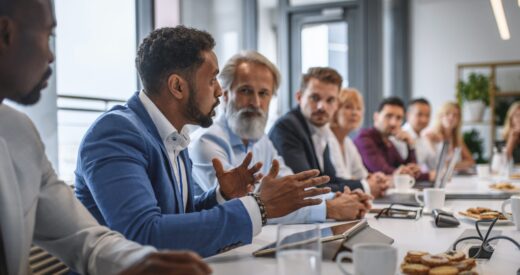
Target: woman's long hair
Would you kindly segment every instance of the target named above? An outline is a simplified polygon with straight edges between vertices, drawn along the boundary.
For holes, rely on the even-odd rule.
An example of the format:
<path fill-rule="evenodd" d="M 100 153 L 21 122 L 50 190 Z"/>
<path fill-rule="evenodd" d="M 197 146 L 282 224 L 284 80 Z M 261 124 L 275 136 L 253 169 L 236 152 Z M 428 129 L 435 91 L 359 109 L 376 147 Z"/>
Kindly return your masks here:
<path fill-rule="evenodd" d="M 442 123 L 442 117 L 446 115 L 450 111 L 454 110 L 458 110 L 459 114 L 458 124 L 456 126 L 453 130 L 452 134 L 452 138 L 450 141 L 454 147 L 458 147 L 463 144 L 463 140 L 461 132 L 462 119 L 462 115 L 460 106 L 455 102 L 445 102 L 438 111 L 436 117 L 433 128 L 436 133 L 444 134 Z"/>
<path fill-rule="evenodd" d="M 514 102 L 509 108 L 507 113 L 506 116 L 504 127 L 502 135 L 504 140 L 507 140 L 508 137 L 512 128 L 512 117 L 515 112 L 519 109 L 520 109 L 520 102 Z"/>

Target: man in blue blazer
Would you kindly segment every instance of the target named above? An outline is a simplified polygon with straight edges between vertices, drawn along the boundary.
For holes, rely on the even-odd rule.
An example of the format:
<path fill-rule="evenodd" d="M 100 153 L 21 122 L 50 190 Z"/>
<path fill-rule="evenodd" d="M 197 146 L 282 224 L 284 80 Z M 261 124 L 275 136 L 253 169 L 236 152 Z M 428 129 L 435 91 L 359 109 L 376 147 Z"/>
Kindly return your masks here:
<path fill-rule="evenodd" d="M 139 47 L 136 63 L 144 89 L 131 97 L 126 106 L 117 106 L 104 114 L 88 130 L 80 146 L 76 175 L 76 195 L 100 223 L 120 232 L 131 240 L 161 248 L 194 250 L 204 256 L 209 256 L 243 244 L 250 243 L 254 235 L 258 234 L 268 218 L 283 216 L 302 207 L 319 204 L 322 200 L 311 197 L 330 192 L 329 188 L 308 188 L 327 182 L 329 177 L 316 177 L 320 172 L 316 170 L 297 174 L 289 180 L 277 179 L 279 165 L 275 160 L 268 174 L 264 177 L 256 174 L 262 164 L 250 165 L 252 155 L 248 156 L 240 166 L 225 172 L 217 159 L 213 161 L 220 185 L 195 198 L 193 192 L 192 165 L 187 149 L 190 140 L 186 125 L 191 124 L 207 127 L 212 124 L 212 117 L 222 92 L 216 77 L 218 73 L 218 64 L 213 49 L 215 42 L 208 33 L 181 26 L 173 28 L 165 28 L 153 31 Z M 246 195 L 261 177 L 262 189 L 256 194 Z"/>

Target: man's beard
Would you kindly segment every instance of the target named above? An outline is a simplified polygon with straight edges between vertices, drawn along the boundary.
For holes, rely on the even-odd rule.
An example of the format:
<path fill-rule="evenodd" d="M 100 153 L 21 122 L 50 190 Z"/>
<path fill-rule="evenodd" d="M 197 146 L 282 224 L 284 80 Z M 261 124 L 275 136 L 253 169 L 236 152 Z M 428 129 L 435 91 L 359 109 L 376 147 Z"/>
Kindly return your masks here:
<path fill-rule="evenodd" d="M 213 111 L 219 103 L 219 101 L 216 102 L 213 107 L 208 114 L 202 113 L 198 107 L 198 103 L 196 101 L 196 97 L 197 91 L 195 86 L 193 82 L 188 80 L 189 92 L 190 94 L 188 100 L 186 110 L 186 114 L 189 119 L 193 121 L 198 125 L 204 128 L 211 126 L 213 122 L 212 115 Z"/>
<path fill-rule="evenodd" d="M 41 96 L 41 90 L 45 89 L 46 84 L 45 83 L 52 73 L 52 69 L 49 68 L 45 73 L 41 80 L 38 83 L 30 92 L 22 97 L 13 99 L 16 102 L 23 105 L 32 105 L 38 102 Z"/>
<path fill-rule="evenodd" d="M 267 121 L 267 114 L 262 110 L 258 108 L 250 107 L 246 107 L 238 110 L 232 101 L 229 101 L 226 107 L 226 111 L 225 113 L 226 119 L 231 130 L 242 139 L 252 140 L 256 140 L 260 138 L 264 135 L 264 132 Z"/>

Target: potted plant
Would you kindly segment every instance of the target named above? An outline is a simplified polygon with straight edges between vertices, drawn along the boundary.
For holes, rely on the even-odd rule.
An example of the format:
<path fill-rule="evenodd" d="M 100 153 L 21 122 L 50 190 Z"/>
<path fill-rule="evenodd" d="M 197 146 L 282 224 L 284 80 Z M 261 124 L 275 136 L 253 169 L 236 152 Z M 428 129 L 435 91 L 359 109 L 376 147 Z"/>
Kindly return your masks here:
<path fill-rule="evenodd" d="M 468 78 L 468 82 L 459 81 L 457 85 L 457 96 L 459 103 L 462 107 L 464 120 L 468 122 L 481 122 L 485 109 L 489 104 L 489 78 L 483 74 L 471 73 Z"/>
<path fill-rule="evenodd" d="M 473 158 L 477 164 L 487 163 L 487 161 L 483 156 L 483 140 L 480 136 L 479 132 L 475 129 L 470 130 L 472 131 L 464 132 L 463 134 L 463 138 L 464 142 L 471 153 L 473 157 Z"/>

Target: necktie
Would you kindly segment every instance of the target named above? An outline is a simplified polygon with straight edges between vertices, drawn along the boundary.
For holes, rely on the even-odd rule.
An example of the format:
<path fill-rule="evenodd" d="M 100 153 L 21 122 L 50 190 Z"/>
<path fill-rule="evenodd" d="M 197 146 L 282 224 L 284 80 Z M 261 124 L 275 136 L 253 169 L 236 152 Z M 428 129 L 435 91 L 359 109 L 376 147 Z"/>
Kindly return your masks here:
<path fill-rule="evenodd" d="M 328 144 L 327 144 L 324 151 L 323 156 L 323 174 L 328 175 L 331 179 L 331 180 L 336 177 L 336 172 L 334 167 L 331 161 L 330 155 L 329 148 Z"/>
<path fill-rule="evenodd" d="M 7 275 L 7 264 L 5 256 L 5 253 L 3 245 L 3 236 L 0 227 L 0 275 Z"/>

